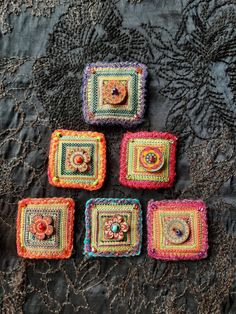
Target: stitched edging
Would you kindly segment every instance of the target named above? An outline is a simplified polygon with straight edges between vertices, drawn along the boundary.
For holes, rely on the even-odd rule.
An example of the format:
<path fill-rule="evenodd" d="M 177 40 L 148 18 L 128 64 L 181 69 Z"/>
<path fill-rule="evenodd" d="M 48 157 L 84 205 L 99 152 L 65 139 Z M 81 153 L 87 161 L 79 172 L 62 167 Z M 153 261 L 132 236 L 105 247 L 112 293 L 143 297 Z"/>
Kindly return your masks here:
<path fill-rule="evenodd" d="M 85 224 L 86 230 L 84 242 L 84 250 L 83 254 L 88 257 L 127 257 L 140 255 L 142 243 L 142 214 L 141 205 L 139 201 L 140 200 L 127 198 L 94 198 L 92 199 L 91 199 L 86 202 L 85 217 Z M 138 240 L 135 246 L 132 251 L 125 253 L 117 253 L 112 252 L 108 253 L 107 252 L 101 253 L 92 252 L 91 243 L 91 216 L 92 208 L 94 204 L 118 204 L 116 203 L 123 204 L 134 204 L 138 205 L 138 209 L 139 213 L 138 218 Z"/>
<path fill-rule="evenodd" d="M 27 198 L 22 200 L 18 202 L 17 224 L 16 233 L 16 237 L 17 251 L 18 255 L 25 258 L 34 259 L 66 259 L 70 257 L 72 253 L 73 245 L 73 239 L 74 217 L 74 200 L 70 198 L 58 198 Z M 47 253 L 36 252 L 32 253 L 28 251 L 23 247 L 22 247 L 20 238 L 21 234 L 21 221 L 22 209 L 26 207 L 27 205 L 32 204 L 57 204 L 59 203 L 68 205 L 68 230 L 67 247 L 63 251 L 59 253 L 55 252 Z"/>
<path fill-rule="evenodd" d="M 206 207 L 205 203 L 201 200 L 187 200 L 185 199 L 183 200 L 157 201 L 151 200 L 148 202 L 147 215 L 148 241 L 148 256 L 156 259 L 165 260 L 198 260 L 203 259 L 207 257 L 208 243 L 208 235 L 207 216 Z M 194 206 L 199 212 L 201 216 L 202 234 L 202 248 L 200 252 L 193 253 L 190 257 L 188 252 L 186 255 L 182 254 L 181 255 L 176 252 L 175 251 L 174 256 L 170 253 L 163 253 L 159 252 L 152 246 L 153 224 L 153 215 L 154 211 L 157 211 L 159 206 L 162 206 L 161 209 L 164 210 L 163 205 L 166 206 L 166 210 L 170 210 L 167 205 L 174 205 L 172 204 L 178 205 Z"/>
<path fill-rule="evenodd" d="M 83 112 L 84 120 L 89 124 L 101 125 L 116 124 L 122 125 L 127 127 L 131 127 L 139 124 L 144 121 L 145 103 L 146 93 L 146 89 L 145 87 L 147 75 L 147 67 L 143 64 L 135 62 L 129 63 L 131 62 L 118 62 L 116 63 L 98 62 L 96 63 L 92 63 L 87 65 L 84 70 L 83 75 L 82 91 L 83 105 Z M 90 74 L 91 68 L 98 67 L 106 67 L 108 66 L 113 68 L 138 67 L 142 67 L 141 84 L 141 94 L 139 97 L 139 101 L 141 105 L 140 109 L 134 117 L 127 121 L 122 119 L 123 118 L 117 119 L 108 118 L 106 119 L 103 118 L 99 119 L 91 119 L 89 116 L 88 108 L 87 89 L 87 85 Z"/>
<path fill-rule="evenodd" d="M 120 157 L 120 173 L 119 180 L 122 185 L 134 188 L 150 189 L 167 188 L 172 187 L 176 173 L 175 171 L 176 155 L 176 150 L 177 138 L 175 135 L 165 132 L 159 132 L 155 131 L 151 132 L 145 131 L 139 132 L 128 132 L 124 134 L 121 144 Z M 165 182 L 147 181 L 127 179 L 127 150 L 128 144 L 130 139 L 135 139 L 138 138 L 152 138 L 154 139 L 159 138 L 172 140 L 170 147 L 169 173 L 169 181 Z"/>
<path fill-rule="evenodd" d="M 101 188 L 104 182 L 106 174 L 106 142 L 105 137 L 103 133 L 94 132 L 90 131 L 77 131 L 58 129 L 53 132 L 51 138 L 49 153 L 48 177 L 50 184 L 57 187 L 70 188 L 76 188 L 88 190 L 96 190 Z M 100 142 L 99 148 L 100 160 L 98 177 L 95 185 L 94 183 L 90 184 L 86 183 L 78 183 L 67 182 L 62 180 L 54 181 L 53 178 L 55 177 L 54 170 L 55 159 L 55 155 L 59 141 L 58 134 L 70 136 L 86 136 L 96 138 L 98 138 Z"/>

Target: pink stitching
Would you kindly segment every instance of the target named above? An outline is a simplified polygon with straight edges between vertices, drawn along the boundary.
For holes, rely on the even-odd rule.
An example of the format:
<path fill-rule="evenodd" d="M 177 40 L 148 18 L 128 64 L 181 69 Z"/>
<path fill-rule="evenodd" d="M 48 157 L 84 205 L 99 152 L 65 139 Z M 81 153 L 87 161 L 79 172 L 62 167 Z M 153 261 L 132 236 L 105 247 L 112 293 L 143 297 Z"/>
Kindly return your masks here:
<path fill-rule="evenodd" d="M 206 207 L 205 203 L 201 200 L 178 200 L 162 201 L 158 201 L 150 200 L 148 203 L 147 214 L 148 236 L 148 255 L 153 258 L 163 260 L 199 260 L 207 257 L 208 243 L 208 237 L 207 216 Z M 174 256 L 171 254 L 166 254 L 158 252 L 152 247 L 152 241 L 153 219 L 153 215 L 154 211 L 158 209 L 158 206 L 163 205 L 173 204 L 174 203 L 177 205 L 182 205 L 184 204 L 196 207 L 196 206 L 201 213 L 202 233 L 202 252 L 195 253 L 191 256 L 181 254 L 181 256 L 177 254 Z M 167 209 L 162 207 L 162 211 L 163 210 Z"/>

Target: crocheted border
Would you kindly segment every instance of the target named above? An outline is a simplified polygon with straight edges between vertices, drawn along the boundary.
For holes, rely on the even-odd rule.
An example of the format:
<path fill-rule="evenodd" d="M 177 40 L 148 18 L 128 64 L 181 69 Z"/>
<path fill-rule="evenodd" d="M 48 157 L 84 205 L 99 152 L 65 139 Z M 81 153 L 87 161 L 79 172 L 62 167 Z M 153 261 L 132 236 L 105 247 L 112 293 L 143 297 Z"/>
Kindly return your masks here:
<path fill-rule="evenodd" d="M 181 200 L 161 201 L 157 201 L 151 200 L 148 202 L 147 217 L 148 239 L 148 255 L 153 258 L 163 260 L 199 260 L 207 257 L 208 243 L 208 237 L 207 216 L 206 207 L 205 203 L 201 200 Z M 195 207 L 197 212 L 199 212 L 200 216 L 199 222 L 197 222 L 201 224 L 201 234 L 196 236 L 200 236 L 201 250 L 197 252 L 192 253 L 186 252 L 186 255 L 178 253 L 178 250 L 173 250 L 173 253 L 169 252 L 168 253 L 160 252 L 154 248 L 152 243 L 153 239 L 153 216 L 154 212 L 159 210 L 163 211 L 168 210 L 166 211 L 171 211 L 171 205 L 181 206 L 186 205 L 186 207 Z"/>
<path fill-rule="evenodd" d="M 124 134 L 121 144 L 120 159 L 120 173 L 119 180 L 122 185 L 134 188 L 152 189 L 165 188 L 172 187 L 176 173 L 175 172 L 176 154 L 176 150 L 177 138 L 175 135 L 165 132 L 157 132 L 155 131 L 151 132 L 145 131 L 140 132 L 128 132 Z M 131 139 L 136 139 L 139 138 L 144 138 L 157 139 L 157 138 L 169 140 L 171 141 L 170 149 L 169 164 L 169 178 L 168 182 L 149 181 L 135 180 L 131 179 L 127 179 L 128 168 L 127 159 L 128 158 L 127 153 L 128 144 Z"/>
<path fill-rule="evenodd" d="M 146 91 L 145 86 L 147 75 L 147 67 L 143 64 L 135 62 L 119 62 L 115 63 L 103 62 L 94 63 L 88 64 L 84 70 L 83 77 L 82 91 L 83 105 L 83 113 L 86 123 L 91 124 L 117 124 L 129 127 L 142 123 L 144 119 L 143 118 L 145 110 L 145 103 Z M 87 94 L 87 90 L 88 80 L 91 74 L 91 68 L 95 68 L 98 67 L 103 68 L 108 67 L 113 68 L 142 67 L 141 82 L 140 86 L 141 92 L 139 98 L 140 106 L 140 110 L 135 114 L 133 118 L 130 118 L 130 121 L 122 119 L 122 116 L 120 119 L 104 118 L 100 118 L 96 119 L 96 117 L 92 119 L 89 116 L 88 108 L 89 106 Z"/>
<path fill-rule="evenodd" d="M 89 190 L 96 190 L 102 187 L 105 179 L 106 173 L 106 142 L 104 134 L 102 133 L 87 131 L 75 131 L 59 129 L 53 132 L 51 138 L 49 154 L 48 177 L 50 184 L 57 187 L 70 188 L 77 188 Z M 59 139 L 63 136 L 72 136 L 79 137 L 83 136 L 90 137 L 96 139 L 99 143 L 98 153 L 100 158 L 100 162 L 98 166 L 98 176 L 96 180 L 91 183 L 75 182 L 68 182 L 62 179 L 55 177 L 54 166 L 55 168 L 55 155 L 58 148 Z"/>
<path fill-rule="evenodd" d="M 140 201 L 136 199 L 124 198 L 118 199 L 120 198 L 95 198 L 89 200 L 86 202 L 85 217 L 85 222 L 86 232 L 84 242 L 84 255 L 88 257 L 126 257 L 135 256 L 139 255 L 141 251 L 142 241 L 142 213 Z M 117 204 L 131 205 L 133 204 L 138 206 L 138 208 L 133 210 L 138 210 L 138 223 L 136 233 L 137 231 L 138 240 L 136 244 L 132 249 L 132 251 L 119 253 L 117 251 L 116 253 L 112 252 L 106 253 L 108 252 L 101 253 L 93 252 L 91 245 L 91 239 L 92 231 L 91 233 L 92 219 L 92 209 L 95 204 L 104 204 L 108 205 Z"/>
<path fill-rule="evenodd" d="M 70 257 L 72 253 L 73 245 L 73 238 L 74 216 L 74 203 L 73 199 L 69 198 L 27 198 L 18 202 L 17 224 L 16 237 L 17 251 L 18 255 L 25 258 L 36 259 L 65 259 Z M 23 245 L 22 247 L 21 236 L 24 231 L 24 224 L 22 227 L 21 222 L 22 214 L 22 210 L 30 204 L 46 205 L 49 204 L 57 204 L 68 205 L 68 216 L 66 222 L 67 223 L 62 226 L 67 227 L 67 237 L 66 241 L 67 245 L 62 251 L 58 252 L 45 253 L 39 252 L 31 252 L 26 249 Z"/>

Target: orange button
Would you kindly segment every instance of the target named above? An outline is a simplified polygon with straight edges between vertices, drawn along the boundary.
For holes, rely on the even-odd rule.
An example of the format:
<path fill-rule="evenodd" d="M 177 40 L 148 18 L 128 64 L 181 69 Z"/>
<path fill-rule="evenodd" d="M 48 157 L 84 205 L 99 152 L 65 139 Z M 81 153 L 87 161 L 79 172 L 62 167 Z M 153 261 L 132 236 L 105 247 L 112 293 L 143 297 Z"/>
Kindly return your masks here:
<path fill-rule="evenodd" d="M 124 82 L 117 80 L 113 80 L 109 81 L 103 81 L 103 89 L 102 91 L 103 101 L 111 105 L 123 105 L 126 98 L 127 94 L 126 82 Z"/>

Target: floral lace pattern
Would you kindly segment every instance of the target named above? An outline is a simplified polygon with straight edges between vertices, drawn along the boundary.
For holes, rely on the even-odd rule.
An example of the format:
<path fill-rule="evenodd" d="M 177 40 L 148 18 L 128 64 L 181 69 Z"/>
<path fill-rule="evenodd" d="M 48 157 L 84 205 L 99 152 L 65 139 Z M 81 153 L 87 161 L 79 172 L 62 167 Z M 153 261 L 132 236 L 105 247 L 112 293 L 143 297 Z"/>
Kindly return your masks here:
<path fill-rule="evenodd" d="M 218 6 L 214 1 L 203 2 L 199 0 L 195 0 L 189 2 L 184 9 L 181 21 L 177 32 L 173 35 L 164 31 L 159 33 L 161 45 L 159 48 L 161 52 L 158 65 L 159 75 L 164 79 L 165 83 L 161 91 L 163 95 L 168 97 L 173 100 L 174 104 L 168 115 L 167 126 L 177 133 L 181 132 L 184 137 L 188 136 L 192 137 L 196 136 L 203 139 L 219 136 L 225 128 L 229 128 L 233 132 L 235 132 L 236 123 L 235 88 L 236 36 L 235 23 L 236 13 L 234 1 L 218 1 Z"/>
<path fill-rule="evenodd" d="M 117 0 L 90 0 L 4 1 L 0 2 L 0 26 L 2 34 L 0 44 L 9 57 L 0 57 L 0 166 L 1 173 L 0 190 L 0 249 L 1 253 L 0 270 L 0 312 L 5 313 L 154 313 L 234 313 L 236 308 L 235 291 L 235 197 L 236 149 L 235 145 L 236 117 L 236 5 L 234 0 L 137 1 Z M 179 139 L 176 170 L 177 176 L 173 187 L 159 191 L 135 190 L 119 185 L 119 160 L 120 144 L 125 128 L 119 127 L 98 127 L 86 125 L 83 118 L 81 89 L 83 68 L 90 62 L 107 62 L 136 61 L 148 66 L 147 109 L 144 123 L 133 130 L 138 131 L 166 131 L 177 135 Z M 85 231 L 84 220 L 85 203 L 91 197 L 105 197 L 134 198 L 141 199 L 144 216 L 148 200 L 176 199 L 181 198 L 202 199 L 207 203 L 209 227 L 209 250 L 207 259 L 196 262 L 163 262 L 148 258 L 145 244 L 147 228 L 144 220 L 144 247 L 139 257 L 120 259 L 86 259 L 82 252 Z M 17 256 L 15 243 L 17 200 L 28 197 L 70 197 L 76 200 L 74 248 L 71 259 L 56 261 L 40 260 L 23 260 Z M 105 132 L 107 143 L 107 179 L 101 190 L 90 192 L 73 189 L 59 189 L 48 184 L 47 173 L 49 142 L 52 131 L 59 128 Z M 31 44 L 17 34 L 24 28 L 29 28 L 31 38 L 41 38 L 39 34 L 44 33 L 45 44 L 39 40 Z M 18 49 L 12 51 L 13 41 Z"/>
<path fill-rule="evenodd" d="M 7 21 L 9 17 L 11 14 L 18 15 L 24 11 L 26 9 L 30 9 L 33 16 L 35 16 L 40 17 L 38 16 L 50 17 L 51 15 L 59 4 L 69 2 L 66 0 L 21 0 L 13 1 L 5 0 L 1 0 L 0 5 L 0 31 L 4 34 L 11 31 L 13 27 L 9 25 Z"/>

